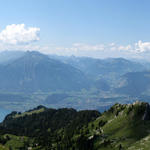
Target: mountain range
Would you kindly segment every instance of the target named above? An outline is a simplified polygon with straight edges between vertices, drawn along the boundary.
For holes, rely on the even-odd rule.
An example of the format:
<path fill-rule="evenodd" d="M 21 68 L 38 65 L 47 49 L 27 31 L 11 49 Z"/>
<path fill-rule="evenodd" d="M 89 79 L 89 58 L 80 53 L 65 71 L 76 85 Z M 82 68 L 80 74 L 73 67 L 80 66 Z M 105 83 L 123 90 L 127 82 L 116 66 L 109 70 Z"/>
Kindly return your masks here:
<path fill-rule="evenodd" d="M 150 101 L 150 93 L 149 95 L 150 88 L 149 84 L 150 78 L 149 72 L 150 64 L 147 62 L 135 60 L 131 61 L 123 58 L 116 58 L 98 59 L 87 57 L 79 57 L 71 56 L 69 57 L 65 56 L 47 55 L 34 51 L 21 52 L 19 51 L 5 51 L 0 54 L 0 58 L 2 58 L 0 62 L 0 106 L 9 110 L 25 110 L 36 106 L 40 104 L 48 106 L 52 106 L 53 108 L 72 107 L 79 110 L 84 109 L 96 109 L 102 111 L 117 102 L 125 103 L 129 103 L 139 99 L 146 101 Z"/>
<path fill-rule="evenodd" d="M 109 89 L 110 84 L 114 81 L 127 73 L 138 72 L 144 71 L 148 69 L 147 65 L 132 61 L 121 58 L 112 58 L 101 60 L 103 59 L 98 59 L 83 57 L 74 57 L 76 56 L 69 57 L 57 56 L 51 55 L 49 56 L 33 51 L 22 52 L 18 51 L 8 51 L 0 53 L 0 58 L 2 58 L 0 62 L 0 83 L 1 81 L 0 89 L 10 91 L 14 90 L 15 91 L 22 91 L 33 92 L 37 91 L 66 90 L 79 90 L 83 88 L 90 87 L 89 83 L 93 83 L 95 87 L 96 86 L 105 90 Z"/>
<path fill-rule="evenodd" d="M 63 62 L 67 64 L 69 64 L 80 70 L 82 70 L 85 74 L 89 76 L 93 76 L 98 78 L 100 76 L 104 76 L 106 77 L 110 75 L 110 76 L 114 74 L 118 76 L 117 77 L 126 73 L 131 72 L 147 70 L 148 66 L 146 66 L 146 64 L 141 63 L 129 60 L 122 58 L 112 58 L 102 59 L 98 59 L 87 57 L 77 57 L 73 56 L 67 57 L 64 56 L 50 55 L 50 58 L 52 58 Z"/>

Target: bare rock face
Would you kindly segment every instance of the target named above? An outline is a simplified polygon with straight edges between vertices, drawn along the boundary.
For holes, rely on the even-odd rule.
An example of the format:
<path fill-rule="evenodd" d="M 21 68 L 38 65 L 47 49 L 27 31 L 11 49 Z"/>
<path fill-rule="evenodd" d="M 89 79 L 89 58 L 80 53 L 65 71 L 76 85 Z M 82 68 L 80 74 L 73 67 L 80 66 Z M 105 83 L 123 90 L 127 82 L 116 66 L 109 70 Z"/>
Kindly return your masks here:
<path fill-rule="evenodd" d="M 150 120 L 150 107 L 149 103 L 147 103 L 146 108 L 144 114 L 142 118 L 142 120 Z"/>

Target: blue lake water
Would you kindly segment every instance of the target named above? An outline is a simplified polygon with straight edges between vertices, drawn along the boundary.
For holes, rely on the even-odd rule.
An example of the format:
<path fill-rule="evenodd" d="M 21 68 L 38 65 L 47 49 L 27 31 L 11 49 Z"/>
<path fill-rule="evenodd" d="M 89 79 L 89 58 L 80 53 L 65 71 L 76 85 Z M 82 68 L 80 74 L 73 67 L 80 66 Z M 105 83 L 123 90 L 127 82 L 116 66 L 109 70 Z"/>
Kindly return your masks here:
<path fill-rule="evenodd" d="M 10 113 L 11 111 L 1 108 L 0 109 L 0 122 L 2 122 L 6 115 Z"/>

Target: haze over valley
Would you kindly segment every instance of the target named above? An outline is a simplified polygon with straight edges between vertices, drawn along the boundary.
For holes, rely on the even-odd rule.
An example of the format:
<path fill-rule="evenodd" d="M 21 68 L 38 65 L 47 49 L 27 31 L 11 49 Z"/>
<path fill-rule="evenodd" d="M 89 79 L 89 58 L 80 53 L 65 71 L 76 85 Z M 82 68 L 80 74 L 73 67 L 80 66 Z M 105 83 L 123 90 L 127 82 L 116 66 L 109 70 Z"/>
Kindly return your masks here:
<path fill-rule="evenodd" d="M 10 111 L 14 110 L 23 111 L 33 108 L 39 105 L 42 105 L 54 108 L 63 108 L 65 107 L 74 108 L 78 110 L 89 109 L 95 109 L 103 112 L 106 109 L 117 102 L 122 103 L 130 103 L 134 101 L 142 99 L 143 100 L 149 102 L 150 97 L 149 92 L 150 88 L 149 84 L 150 78 L 150 74 L 149 69 L 150 63 L 146 62 L 133 61 L 122 58 L 117 58 L 97 59 L 89 57 L 64 56 L 52 55 L 46 55 L 39 52 L 33 51 L 20 52 L 18 51 L 5 51 L 0 53 L 0 57 L 2 58 L 0 65 L 0 104 L 1 108 L 6 109 Z"/>

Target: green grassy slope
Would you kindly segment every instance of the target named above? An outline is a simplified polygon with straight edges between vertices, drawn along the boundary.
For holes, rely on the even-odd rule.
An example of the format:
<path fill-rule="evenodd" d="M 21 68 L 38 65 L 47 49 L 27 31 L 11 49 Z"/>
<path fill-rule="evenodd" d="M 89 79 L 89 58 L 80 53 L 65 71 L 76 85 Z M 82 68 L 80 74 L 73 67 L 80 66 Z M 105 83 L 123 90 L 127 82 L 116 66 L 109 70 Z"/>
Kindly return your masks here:
<path fill-rule="evenodd" d="M 146 103 L 137 102 L 137 103 L 126 105 L 115 104 L 109 111 L 103 113 L 101 117 L 97 118 L 96 121 L 93 122 L 88 125 L 88 129 L 90 133 L 89 137 L 95 137 L 94 140 L 94 149 L 99 150 L 97 149 L 104 150 L 108 150 L 113 149 L 115 150 L 120 148 L 124 149 L 128 149 L 143 148 L 146 150 L 145 148 L 148 147 L 149 141 L 148 142 L 150 131 L 150 121 L 146 119 L 146 121 L 142 119 L 146 109 Z M 146 144 L 141 144 L 141 143 L 145 143 Z"/>

